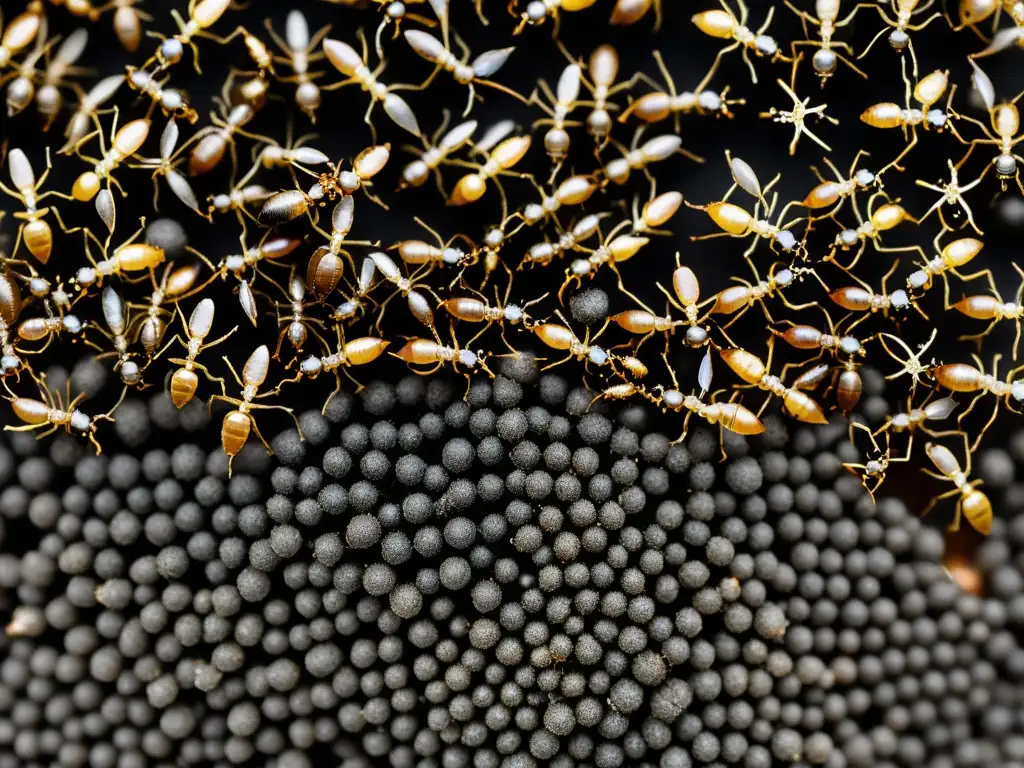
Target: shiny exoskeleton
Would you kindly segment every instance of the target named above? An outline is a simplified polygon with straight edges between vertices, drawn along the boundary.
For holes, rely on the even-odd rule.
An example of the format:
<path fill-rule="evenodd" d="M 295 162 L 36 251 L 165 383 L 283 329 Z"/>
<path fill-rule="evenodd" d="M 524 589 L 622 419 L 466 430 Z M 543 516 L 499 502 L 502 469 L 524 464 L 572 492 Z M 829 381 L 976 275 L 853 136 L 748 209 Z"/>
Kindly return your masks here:
<path fill-rule="evenodd" d="M 120 398 L 110 410 L 102 414 L 91 416 L 78 409 L 77 405 L 85 399 L 85 394 L 80 394 L 72 399 L 68 390 L 67 397 L 67 406 L 59 392 L 51 392 L 46 385 L 45 375 L 41 374 L 35 379 L 43 400 L 20 397 L 12 394 L 8 397 L 14 416 L 21 421 L 22 425 L 5 425 L 4 431 L 25 431 L 44 430 L 37 435 L 37 439 L 41 439 L 62 428 L 70 434 L 83 435 L 92 443 L 98 455 L 102 453 L 102 448 L 96 437 L 98 427 L 97 422 L 103 420 L 114 422 L 112 415 L 123 401 L 127 388 L 123 389 Z"/>
<path fill-rule="evenodd" d="M 237 330 L 237 326 L 216 340 L 207 342 L 206 339 L 212 327 L 215 310 L 215 305 L 212 299 L 206 298 L 199 302 L 193 310 L 187 323 L 180 309 L 180 305 L 175 305 L 185 331 L 185 337 L 175 337 L 186 349 L 186 358 L 169 358 L 168 362 L 181 366 L 172 373 L 169 390 L 172 402 L 179 409 L 191 401 L 198 387 L 198 378 L 195 371 L 199 370 L 211 380 L 223 384 L 223 379 L 213 376 L 205 365 L 197 362 L 197 357 L 202 350 L 216 345 L 226 340 Z"/>
<path fill-rule="evenodd" d="M 300 437 L 302 433 L 301 427 L 291 408 L 280 405 L 265 405 L 253 401 L 278 394 L 283 383 L 263 394 L 258 391 L 265 381 L 269 370 L 270 354 L 267 345 L 260 345 L 247 359 L 240 378 L 227 356 L 222 358 L 242 390 L 240 398 L 227 396 L 221 380 L 222 394 L 212 395 L 208 401 L 208 408 L 215 401 L 221 401 L 236 407 L 223 418 L 221 433 L 222 448 L 228 457 L 228 473 L 230 478 L 232 460 L 243 448 L 252 432 L 271 455 L 273 451 L 259 431 L 252 412 L 256 410 L 281 410 L 292 416 Z"/>
<path fill-rule="evenodd" d="M 957 496 L 954 519 L 948 528 L 951 532 L 959 530 L 961 518 L 966 517 L 970 525 L 983 535 L 989 535 L 992 527 L 992 505 L 987 496 L 975 487 L 980 484 L 981 480 L 967 481 L 971 471 L 971 452 L 967 445 L 967 436 L 963 433 L 966 467 L 963 469 L 953 453 L 943 445 L 928 442 L 925 447 L 926 453 L 937 469 L 938 473 L 925 469 L 921 471 L 937 479 L 953 483 L 955 488 L 932 499 L 921 515 L 927 514 L 941 499 Z"/>
<path fill-rule="evenodd" d="M 739 348 L 721 349 L 719 353 L 724 362 L 742 379 L 750 386 L 763 390 L 782 401 L 785 410 L 799 421 L 814 424 L 823 424 L 827 421 L 823 410 L 819 404 L 804 392 L 794 387 L 786 386 L 779 377 L 769 373 L 774 345 L 769 341 L 769 354 L 767 364 L 761 362 L 758 357 L 747 351 Z M 768 398 L 761 410 L 768 404 Z"/>

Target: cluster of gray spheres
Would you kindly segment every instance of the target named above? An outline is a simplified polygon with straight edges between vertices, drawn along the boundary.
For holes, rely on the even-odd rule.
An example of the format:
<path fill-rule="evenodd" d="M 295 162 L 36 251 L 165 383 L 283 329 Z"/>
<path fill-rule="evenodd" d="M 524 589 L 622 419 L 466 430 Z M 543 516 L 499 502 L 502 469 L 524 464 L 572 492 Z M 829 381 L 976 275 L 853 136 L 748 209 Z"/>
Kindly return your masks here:
<path fill-rule="evenodd" d="M 663 421 L 645 406 L 609 404 L 524 356 L 506 360 L 500 376 L 466 386 L 458 377 L 377 382 L 300 416 L 305 441 L 291 428 L 273 438 L 274 457 L 251 445 L 237 458 L 229 480 L 224 453 L 206 448 L 211 421 L 201 404 L 178 413 L 162 394 L 126 401 L 100 458 L 68 436 L 37 443 L 31 435 L 4 433 L 0 459 L 0 614 L 8 623 L 0 648 L 0 767 L 120 768 L 258 765 L 303 768 L 322 765 L 469 768 L 658 766 L 884 768 L 1024 767 L 1024 654 L 1017 640 L 1024 622 L 1024 516 L 999 522 L 978 558 L 990 597 L 964 592 L 943 565 L 944 537 L 891 498 L 874 504 L 842 462 L 857 459 L 841 425 L 809 430 L 766 416 L 767 432 L 750 441 L 698 429 L 682 445 L 660 431 Z M 980 474 L 1019 511 L 1024 487 L 1012 482 L 1024 439 L 1014 452 L 993 451 L 979 459 Z M 98 386 L 99 371 L 86 364 L 72 374 L 79 387 Z M 882 378 L 865 371 L 868 399 L 881 393 Z"/>

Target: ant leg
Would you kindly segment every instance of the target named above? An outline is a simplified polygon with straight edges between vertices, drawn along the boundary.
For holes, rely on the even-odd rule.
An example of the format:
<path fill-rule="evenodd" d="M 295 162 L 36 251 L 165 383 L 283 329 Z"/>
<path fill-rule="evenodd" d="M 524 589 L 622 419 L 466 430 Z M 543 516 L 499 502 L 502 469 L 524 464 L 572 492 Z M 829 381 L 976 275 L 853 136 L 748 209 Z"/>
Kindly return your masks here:
<path fill-rule="evenodd" d="M 941 500 L 951 497 L 961 492 L 957 487 L 949 491 L 933 498 L 922 512 L 921 517 L 926 516 L 937 503 Z M 946 476 L 924 469 L 923 472 L 928 475 L 940 480 L 949 480 Z"/>
<path fill-rule="evenodd" d="M 879 253 L 904 253 L 908 252 L 917 253 L 926 264 L 929 260 L 922 247 L 918 245 L 912 246 L 892 247 L 888 247 L 875 243 L 874 250 Z"/>
<path fill-rule="evenodd" d="M 895 168 L 901 171 L 903 170 L 899 163 L 916 145 L 918 140 L 916 130 L 911 130 L 911 138 L 902 152 L 892 161 L 883 167 L 876 175 L 879 177 L 890 168 Z"/>
<path fill-rule="evenodd" d="M 476 334 L 467 341 L 464 347 L 468 349 L 481 335 L 487 331 L 490 326 L 490 323 L 486 323 Z"/>
<path fill-rule="evenodd" d="M 333 398 L 341 392 L 341 380 L 336 369 L 333 373 L 336 381 L 336 386 L 334 389 L 325 401 L 321 411 L 322 415 L 325 415 L 328 407 Z M 357 387 L 357 393 L 359 390 Z M 350 380 L 351 376 L 349 376 Z"/>
<path fill-rule="evenodd" d="M 719 326 L 719 328 L 723 333 L 750 309 L 750 305 L 749 304 L 739 310 L 727 324 L 723 326 Z M 767 309 L 762 301 L 762 308 L 764 311 L 769 323 L 773 322 L 771 319 Z"/>
<path fill-rule="evenodd" d="M 747 48 L 745 46 L 741 48 L 741 57 L 750 71 L 752 83 L 757 86 L 758 80 L 755 68 L 749 56 Z"/>
<path fill-rule="evenodd" d="M 995 399 L 994 405 L 991 416 L 979 432 L 976 437 L 975 441 L 969 447 L 968 456 L 972 452 L 976 451 L 985 433 L 994 422 L 997 417 L 1000 403 L 1000 399 Z"/>
<path fill-rule="evenodd" d="M 286 412 L 294 421 L 300 440 L 304 440 L 304 436 L 302 430 L 301 425 L 292 408 L 279 405 L 271 405 L 253 404 L 249 406 L 253 409 L 268 410 L 281 410 Z M 251 417 L 253 430 L 264 445 L 267 445 L 265 440 L 261 436 L 255 423 L 255 419 Z"/>
<path fill-rule="evenodd" d="M 618 282 L 618 287 L 621 292 L 633 300 L 639 305 L 643 306 L 643 302 L 626 288 L 623 282 L 622 277 L 617 265 L 613 261 L 609 261 L 609 266 L 616 275 Z"/>
<path fill-rule="evenodd" d="M 566 278 L 558 292 L 559 303 L 564 305 L 564 293 L 567 288 L 574 283 L 577 287 L 581 286 L 582 281 L 580 276 L 575 274 L 567 274 Z"/>
<path fill-rule="evenodd" d="M 193 367 L 203 372 L 210 382 L 216 382 L 224 384 L 224 379 L 220 377 L 214 376 L 212 374 L 206 366 L 200 363 L 193 361 Z"/>
<path fill-rule="evenodd" d="M 959 415 L 957 422 L 958 426 L 962 423 L 963 419 L 971 413 L 978 401 L 984 396 L 985 392 L 981 392 L 973 398 L 970 404 L 966 410 Z"/>
<path fill-rule="evenodd" d="M 985 329 L 985 330 L 977 334 L 973 334 L 963 335 L 958 337 L 958 341 L 974 341 L 980 354 L 983 341 L 998 325 L 998 320 L 992 320 Z M 1017 348 L 1020 337 L 1020 320 L 1016 321 L 1017 329 L 1017 333 L 1015 337 L 1013 359 L 1017 360 Z"/>
<path fill-rule="evenodd" d="M 234 368 L 230 360 L 225 356 L 223 356 L 222 359 L 227 366 L 236 381 L 240 387 L 244 389 L 245 385 Z"/>
<path fill-rule="evenodd" d="M 544 371 L 567 362 L 573 358 L 573 356 L 570 352 L 566 357 L 544 366 L 541 370 Z"/>
<path fill-rule="evenodd" d="M 276 347 L 274 352 L 271 358 L 275 360 L 280 360 L 280 352 L 284 339 L 288 332 L 288 325 L 280 331 L 278 338 Z"/>
<path fill-rule="evenodd" d="M 694 242 L 723 237 L 735 237 L 737 236 L 727 232 L 720 232 L 697 236 L 691 236 L 690 240 Z"/>
<path fill-rule="evenodd" d="M 881 6 L 870 3 L 859 3 L 847 17 L 844 23 L 848 23 L 854 13 L 861 8 L 873 8 L 878 11 L 882 19 L 887 26 L 880 30 L 878 34 L 873 38 L 871 42 L 857 58 L 857 60 L 863 59 L 877 41 L 889 29 L 886 27 L 895 27 L 896 23 L 889 18 Z"/>
<path fill-rule="evenodd" d="M 993 293 L 997 294 L 998 290 L 994 281 L 993 275 L 990 269 L 985 269 L 968 275 L 961 275 L 955 270 L 949 270 L 955 275 L 965 282 L 984 276 L 987 280 L 990 287 Z"/>
<path fill-rule="evenodd" d="M 6 425 L 3 427 L 4 431 L 19 432 L 28 432 L 49 425 L 49 422 L 45 422 L 40 424 L 34 424 L 18 426 Z"/>
<path fill-rule="evenodd" d="M 250 423 L 253 432 L 264 446 L 268 454 L 269 455 L 273 455 L 273 451 L 270 445 L 262 435 L 257 427 L 255 418 L 250 415 Z"/>
<path fill-rule="evenodd" d="M 50 426 L 50 428 L 36 435 L 36 440 L 41 440 L 56 432 L 59 427 L 55 424 Z"/>
<path fill-rule="evenodd" d="M 862 70 L 854 64 L 852 60 L 835 51 L 833 52 L 837 59 L 845 64 L 864 79 L 868 79 L 868 75 Z M 849 49 L 849 45 L 844 43 L 834 43 L 833 46 L 836 47 L 842 45 Z"/>

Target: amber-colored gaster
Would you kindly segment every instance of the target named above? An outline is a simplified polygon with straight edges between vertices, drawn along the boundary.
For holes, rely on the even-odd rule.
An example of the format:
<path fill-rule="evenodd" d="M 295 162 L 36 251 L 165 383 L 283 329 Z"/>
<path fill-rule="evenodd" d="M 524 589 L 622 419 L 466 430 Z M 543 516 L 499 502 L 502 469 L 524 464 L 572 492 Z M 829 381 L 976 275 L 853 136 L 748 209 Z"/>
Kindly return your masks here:
<path fill-rule="evenodd" d="M 953 452 L 943 445 L 929 442 L 925 445 L 926 454 L 938 470 L 938 473 L 925 469 L 921 470 L 937 479 L 953 483 L 955 488 L 932 499 L 921 515 L 927 514 L 942 499 L 959 496 L 956 503 L 954 519 L 947 529 L 952 532 L 958 531 L 962 517 L 966 517 L 970 525 L 983 535 L 987 535 L 991 532 L 992 522 L 992 508 L 990 500 L 982 491 L 977 490 L 977 486 L 981 484 L 981 480 L 967 481 L 971 471 L 971 451 L 967 445 L 967 435 L 962 433 L 966 466 L 963 470 Z"/>
<path fill-rule="evenodd" d="M 208 408 L 216 401 L 221 401 L 236 407 L 224 416 L 221 432 L 222 447 L 228 458 L 228 473 L 230 478 L 232 460 L 241 450 L 248 440 L 250 433 L 254 433 L 270 454 L 274 453 L 270 446 L 260 433 L 252 412 L 256 410 L 281 410 L 289 414 L 294 420 L 301 440 L 302 436 L 301 427 L 291 408 L 279 405 L 267 405 L 254 402 L 259 399 L 274 396 L 279 393 L 283 382 L 273 389 L 263 393 L 258 393 L 259 388 L 264 384 L 269 370 L 270 354 L 267 345 L 260 345 L 249 357 L 244 366 L 240 377 L 227 357 L 222 357 L 242 391 L 241 398 L 227 396 L 222 380 L 222 394 L 212 395 L 208 401 Z"/>

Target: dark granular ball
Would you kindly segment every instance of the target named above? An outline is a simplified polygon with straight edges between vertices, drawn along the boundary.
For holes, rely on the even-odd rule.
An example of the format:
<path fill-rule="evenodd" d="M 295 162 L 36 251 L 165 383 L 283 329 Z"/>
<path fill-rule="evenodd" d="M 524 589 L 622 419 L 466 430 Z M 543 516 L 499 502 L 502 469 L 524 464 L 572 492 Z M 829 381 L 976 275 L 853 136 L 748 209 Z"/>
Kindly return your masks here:
<path fill-rule="evenodd" d="M 456 474 L 467 472 L 472 466 L 475 454 L 473 447 L 468 440 L 461 438 L 455 438 L 446 443 L 441 452 L 442 461 L 447 470 Z"/>
<path fill-rule="evenodd" d="M 374 416 L 383 416 L 389 413 L 394 407 L 397 401 L 395 389 L 391 384 L 377 380 L 367 385 L 361 394 L 362 405 L 366 412 Z"/>
<path fill-rule="evenodd" d="M 528 421 L 525 414 L 517 408 L 503 412 L 499 417 L 496 426 L 497 435 L 506 443 L 514 445 L 520 441 L 524 436 L 528 428 Z"/>
<path fill-rule="evenodd" d="M 335 484 L 330 484 L 323 487 L 317 495 L 316 506 L 325 513 L 331 515 L 337 515 L 341 514 L 346 510 L 348 503 L 348 496 L 343 487 Z M 310 503 L 313 500 L 303 500 Z"/>
<path fill-rule="evenodd" d="M 270 545 L 276 554 L 281 557 L 286 558 L 294 556 L 299 550 L 303 543 L 301 533 L 294 527 L 287 525 L 274 526 L 270 533 Z"/>
<path fill-rule="evenodd" d="M 272 447 L 277 461 L 286 466 L 295 467 L 303 465 L 306 454 L 306 449 L 296 430 L 292 429 L 281 433 L 272 441 Z"/>
<path fill-rule="evenodd" d="M 761 467 L 755 458 L 743 458 L 730 463 L 726 471 L 725 480 L 731 490 L 736 494 L 746 496 L 757 492 L 761 487 L 763 476 Z"/>
<path fill-rule="evenodd" d="M 363 477 L 370 481 L 379 482 L 384 480 L 389 474 L 391 467 L 391 463 L 385 454 L 382 451 L 374 449 L 364 454 L 360 461 L 360 471 Z"/>
<path fill-rule="evenodd" d="M 570 311 L 573 319 L 585 325 L 590 326 L 600 322 L 608 316 L 609 306 L 609 297 L 603 290 L 595 288 L 589 288 L 574 295 L 569 301 Z"/>
<path fill-rule="evenodd" d="M 380 540 L 382 530 L 379 522 L 373 515 L 367 514 L 353 516 L 348 524 L 345 535 L 345 540 L 348 546 L 357 549 L 365 549 L 374 545 Z"/>
<path fill-rule="evenodd" d="M 580 418 L 577 431 L 581 439 L 589 445 L 593 446 L 607 442 L 612 433 L 613 426 L 609 420 L 600 414 L 592 413 L 587 413 Z"/>
<path fill-rule="evenodd" d="M 536 356 L 528 352 L 520 352 L 503 358 L 501 364 L 501 374 L 511 380 L 521 385 L 533 384 L 537 380 L 539 373 L 539 368 Z"/>
<path fill-rule="evenodd" d="M 185 248 L 188 243 L 187 233 L 182 225 L 174 219 L 166 218 L 152 220 L 145 229 L 144 237 L 145 243 L 162 248 L 167 253 L 167 258 L 173 260 L 183 255 Z"/>
<path fill-rule="evenodd" d="M 390 594 L 390 605 L 395 614 L 402 618 L 408 619 L 419 613 L 422 607 L 423 601 L 423 596 L 416 587 L 410 584 L 403 584 L 396 587 Z"/>
<path fill-rule="evenodd" d="M 494 380 L 493 389 L 494 406 L 502 410 L 507 410 L 515 407 L 519 404 L 523 397 L 523 387 L 519 382 L 512 378 L 508 378 L 505 376 L 499 376 Z"/>
<path fill-rule="evenodd" d="M 319 438 L 296 444 L 291 429 L 273 439 L 283 450 L 268 465 L 227 475 L 221 452 L 206 454 L 199 439 L 77 462 L 71 475 L 32 441 L 0 451 L 1 588 L 7 600 L 8 650 L 0 671 L 0 748 L 26 764 L 120 765 L 179 759 L 182 764 L 272 764 L 697 766 L 855 765 L 1015 765 L 1020 759 L 1017 723 L 1024 668 L 1016 637 L 1021 626 L 1019 555 L 1024 525 L 997 522 L 977 561 L 985 598 L 957 589 L 958 565 L 944 559 L 943 538 L 898 501 L 867 499 L 856 479 L 841 471 L 843 429 L 829 437 L 799 430 L 801 447 L 775 426 L 721 458 L 717 434 L 697 428 L 683 445 L 649 431 L 662 417 L 618 402 L 591 403 L 595 394 L 547 374 L 535 388 L 510 370 L 462 396 L 464 381 L 405 379 L 354 398 L 339 394 L 340 411 L 326 419 L 308 418 Z M 1015 494 L 1015 454 L 989 459 L 990 491 Z M 32 483 L 26 472 L 45 474 L 47 483 Z"/>

